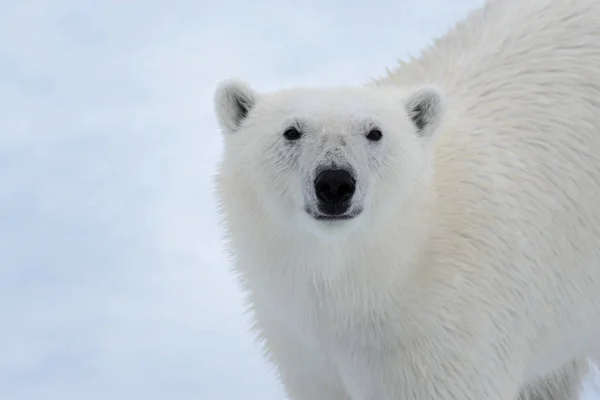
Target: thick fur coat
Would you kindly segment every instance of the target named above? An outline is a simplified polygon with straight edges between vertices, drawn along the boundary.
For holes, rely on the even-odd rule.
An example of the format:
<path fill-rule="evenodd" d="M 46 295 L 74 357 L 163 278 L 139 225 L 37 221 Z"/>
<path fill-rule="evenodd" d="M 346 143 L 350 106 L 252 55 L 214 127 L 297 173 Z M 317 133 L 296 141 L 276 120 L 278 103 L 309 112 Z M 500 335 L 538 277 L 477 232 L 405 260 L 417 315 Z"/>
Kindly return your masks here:
<path fill-rule="evenodd" d="M 581 375 L 587 370 L 587 358 L 600 353 L 600 0 L 495 0 L 473 13 L 417 57 L 367 85 L 350 88 L 299 88 L 261 94 L 243 82 L 230 79 L 219 86 L 215 95 L 216 111 L 224 134 L 225 150 L 216 181 L 231 255 L 253 315 L 255 329 L 291 400 L 451 400 L 576 399 Z"/>

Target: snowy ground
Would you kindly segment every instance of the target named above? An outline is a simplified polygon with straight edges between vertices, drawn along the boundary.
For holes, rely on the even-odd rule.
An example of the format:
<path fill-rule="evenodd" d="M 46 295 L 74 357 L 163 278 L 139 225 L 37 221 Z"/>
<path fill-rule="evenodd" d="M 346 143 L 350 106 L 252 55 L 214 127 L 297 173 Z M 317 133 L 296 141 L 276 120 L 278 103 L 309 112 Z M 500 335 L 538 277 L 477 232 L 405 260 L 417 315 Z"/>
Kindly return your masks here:
<path fill-rule="evenodd" d="M 237 290 L 222 252 L 210 179 L 221 145 L 212 109 L 212 92 L 217 80 L 236 74 L 263 90 L 298 84 L 338 84 L 362 82 L 408 54 L 412 54 L 480 1 L 329 0 L 260 1 L 134 0 L 125 1 L 25 0 L 0 2 L 0 270 L 0 398 L 9 400 L 190 399 L 281 400 L 281 393 L 246 331 Z"/>

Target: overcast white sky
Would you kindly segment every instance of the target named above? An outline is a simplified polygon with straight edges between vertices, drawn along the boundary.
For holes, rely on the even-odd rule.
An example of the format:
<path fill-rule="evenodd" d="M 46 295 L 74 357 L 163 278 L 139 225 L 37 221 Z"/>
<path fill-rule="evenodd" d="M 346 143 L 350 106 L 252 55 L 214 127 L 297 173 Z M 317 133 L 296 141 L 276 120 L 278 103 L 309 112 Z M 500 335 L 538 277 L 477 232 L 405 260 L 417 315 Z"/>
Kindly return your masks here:
<path fill-rule="evenodd" d="M 281 393 L 246 329 L 238 292 L 222 250 L 210 178 L 222 147 L 212 108 L 212 94 L 217 81 L 232 76 L 244 78 L 261 90 L 304 84 L 354 84 L 383 73 L 386 66 L 417 51 L 482 0 L 446 1 L 371 0 L 288 1 L 108 0 L 0 0 L 0 398 L 10 400 L 97 400 L 166 399 L 281 400 Z"/>

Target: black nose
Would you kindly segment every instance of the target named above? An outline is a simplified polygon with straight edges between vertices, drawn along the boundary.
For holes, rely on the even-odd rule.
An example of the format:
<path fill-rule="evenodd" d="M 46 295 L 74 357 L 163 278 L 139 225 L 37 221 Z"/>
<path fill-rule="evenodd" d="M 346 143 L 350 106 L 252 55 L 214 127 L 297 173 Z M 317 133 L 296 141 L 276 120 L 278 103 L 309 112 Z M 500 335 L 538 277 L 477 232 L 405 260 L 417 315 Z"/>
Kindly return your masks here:
<path fill-rule="evenodd" d="M 331 215 L 340 215 L 347 211 L 350 206 L 350 201 L 356 189 L 356 182 L 352 175 L 347 170 L 341 169 L 330 169 L 320 172 L 316 178 L 314 183 L 316 195 L 319 201 L 319 210 L 324 213 Z"/>

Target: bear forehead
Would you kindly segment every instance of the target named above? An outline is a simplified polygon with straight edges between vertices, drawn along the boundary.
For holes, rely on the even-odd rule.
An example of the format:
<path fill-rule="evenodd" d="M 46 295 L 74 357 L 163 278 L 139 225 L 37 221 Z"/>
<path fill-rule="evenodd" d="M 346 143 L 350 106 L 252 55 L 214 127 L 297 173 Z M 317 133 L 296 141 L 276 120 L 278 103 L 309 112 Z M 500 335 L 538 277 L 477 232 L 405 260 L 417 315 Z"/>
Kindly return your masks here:
<path fill-rule="evenodd" d="M 302 89 L 282 92 L 273 94 L 268 102 L 268 107 L 289 116 L 306 117 L 313 117 L 329 119 L 335 118 L 351 121 L 376 118 L 386 106 L 385 102 L 368 90 L 336 89 Z"/>

